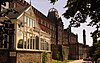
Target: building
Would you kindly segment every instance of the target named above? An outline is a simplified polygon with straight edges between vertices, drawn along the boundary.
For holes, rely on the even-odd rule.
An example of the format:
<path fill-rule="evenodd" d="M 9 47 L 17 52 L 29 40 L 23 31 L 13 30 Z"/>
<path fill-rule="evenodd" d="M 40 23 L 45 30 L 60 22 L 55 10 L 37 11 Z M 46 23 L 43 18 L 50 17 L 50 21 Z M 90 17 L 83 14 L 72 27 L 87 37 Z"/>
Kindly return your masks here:
<path fill-rule="evenodd" d="M 0 57 L 1 60 L 0 63 L 10 62 L 8 63 L 33 63 L 37 62 L 38 63 L 42 63 L 42 54 L 45 50 L 47 53 L 47 63 L 51 63 L 51 45 L 50 47 L 51 41 L 51 35 L 48 33 L 42 30 L 38 23 L 38 21 L 36 21 L 36 16 L 34 12 L 33 13 L 33 9 L 32 6 L 26 6 L 22 7 L 14 8 L 9 8 L 10 11 L 10 9 L 14 11 L 13 12 L 9 12 L 7 16 L 6 14 L 6 18 L 9 19 L 4 22 L 5 23 L 4 26 L 5 27 L 4 32 L 2 35 L 5 39 L 3 39 L 0 43 L 0 54 L 1 52 Z M 10 32 L 9 28 L 11 24 L 11 28 L 12 26 L 14 30 L 13 31 L 11 30 Z M 6 26 L 7 24 L 8 28 Z M 4 11 L 6 11 L 5 9 Z"/>
<path fill-rule="evenodd" d="M 64 57 L 63 59 L 66 60 L 68 60 L 69 50 L 69 42 L 68 44 L 69 41 L 68 36 L 69 38 L 67 29 L 64 29 L 63 41 L 63 45 Z"/>
<path fill-rule="evenodd" d="M 71 32 L 71 28 L 69 27 L 70 28 L 64 29 L 64 41 L 63 44 L 65 46 L 67 47 L 67 52 L 66 53 L 69 56 L 67 57 L 68 59 L 72 59 L 73 60 L 83 59 L 89 56 L 89 46 L 88 45 L 86 45 L 86 41 L 84 40 L 85 41 L 83 45 L 83 44 L 78 42 L 78 35 Z M 83 35 L 84 39 L 87 37 L 84 37 L 85 35 Z M 85 44 L 85 45 L 84 44 Z M 73 52 L 74 51 L 74 52 Z"/>
<path fill-rule="evenodd" d="M 50 38 L 54 40 L 52 41 L 50 41 L 54 43 L 51 44 L 52 58 L 54 59 L 63 60 L 62 46 L 63 40 L 63 31 L 64 33 L 63 23 L 61 17 L 60 18 L 58 12 L 55 8 L 51 8 L 48 13 L 48 16 L 47 16 L 51 23 L 52 24 L 54 25 L 53 31 L 54 30 L 51 34 L 52 34 L 52 38 Z M 54 33 L 55 33 L 55 34 L 54 35 Z"/>
<path fill-rule="evenodd" d="M 2 37 L 6 37 L 5 40 L 4 38 L 0 44 L 0 51 L 1 55 L 0 58 L 2 61 L 3 62 L 10 60 L 13 60 L 8 62 L 16 63 L 15 62 L 15 61 L 21 63 L 30 63 L 35 62 L 42 63 L 42 54 L 45 50 L 48 54 L 47 55 L 47 63 L 51 63 L 51 59 L 65 60 L 70 59 L 81 59 L 83 55 L 85 59 L 87 52 L 84 52 L 84 55 L 83 53 L 83 49 L 85 51 L 88 51 L 88 46 L 86 46 L 83 48 L 83 45 L 79 43 L 78 42 L 78 38 L 77 34 L 72 33 L 70 27 L 64 30 L 64 26 L 61 17 L 60 18 L 58 12 L 55 8 L 51 8 L 48 12 L 48 15 L 46 16 L 39 11 L 24 0 L 14 0 L 11 2 L 6 2 L 6 6 L 3 6 L 2 4 L 2 9 L 0 10 L 4 11 L 2 10 L 6 8 L 12 9 L 12 13 L 11 11 L 6 17 L 0 18 L 1 22 L 2 21 L 7 20 L 8 21 L 10 20 L 9 24 L 12 24 L 11 25 L 11 30 L 9 30 L 9 26 L 10 25 L 7 25 L 8 27 L 5 31 L 7 31 L 3 34 L 4 30 L 1 25 L 0 28 L 3 32 L 0 32 L 1 36 Z M 2 58 L 6 58 L 8 60 L 3 60 Z M 5 21 L 5 23 L 3 24 L 5 24 L 9 23 Z M 4 52 L 6 51 L 7 53 Z M 6 34 L 7 33 L 9 34 Z M 5 43 L 7 44 L 4 44 Z M 31 58 L 33 59 L 30 59 Z"/>
<path fill-rule="evenodd" d="M 25 8 L 30 6 L 30 3 L 29 5 L 26 1 L 22 0 L 18 0 L 18 1 L 13 0 L 12 2 L 7 2 L 6 4 L 8 5 L 4 6 L 2 4 L 2 10 L 6 8 L 7 10 L 7 8 L 10 9 L 10 8 L 14 10 L 15 12 L 16 10 L 15 17 L 14 14 L 10 12 L 10 14 L 6 16 L 10 19 L 14 19 L 13 20 L 15 19 L 15 21 L 13 22 L 18 22 L 16 20 L 17 19 L 19 20 L 18 23 L 17 23 L 20 28 L 21 27 L 21 29 L 19 29 L 18 28 L 18 27 L 14 28 L 16 27 L 13 28 L 16 29 L 18 29 L 17 32 L 15 29 L 16 32 L 19 35 L 14 35 L 13 41 L 14 39 L 13 49 L 18 50 L 16 49 L 20 50 L 19 53 L 22 49 L 23 51 L 26 47 L 26 49 L 31 49 L 33 48 L 40 50 L 38 51 L 43 50 L 42 53 L 45 50 L 49 50 L 49 54 L 50 53 L 49 56 L 52 57 L 50 56 L 51 52 L 50 51 L 52 50 L 52 53 L 54 48 L 53 49 L 52 45 L 56 45 L 57 47 L 57 51 L 59 51 L 61 55 L 58 56 L 61 56 L 60 59 L 62 59 L 62 48 L 63 36 L 63 23 L 61 19 L 58 14 L 58 11 L 56 9 L 52 8 L 49 10 L 47 18 L 45 15 L 44 15 L 39 11 L 33 7 L 31 6 L 31 11 L 27 11 L 27 8 Z M 34 37 L 32 36 L 35 36 L 37 39 L 32 39 L 31 40 L 27 38 L 29 37 L 28 36 L 32 38 Z M 30 41 L 36 41 L 34 40 L 38 41 L 37 38 L 38 40 L 39 38 L 39 42 L 34 43 L 36 42 L 33 43 L 35 44 L 29 42 Z M 31 35 L 30 33 L 37 33 L 35 34 L 37 35 Z M 53 14 L 54 15 L 53 18 L 50 19 L 50 18 Z M 27 31 L 25 31 L 26 35 L 24 36 L 24 29 L 25 30 Z M 21 16 L 23 16 L 24 15 L 28 15 L 22 18 Z M 23 29 L 24 24 L 26 27 L 26 28 Z M 18 42 L 18 44 L 17 46 L 15 42 Z M 17 26 L 17 25 L 15 23 L 14 24 L 14 26 Z M 29 44 L 31 44 L 35 45 L 34 46 L 34 47 L 31 45 Z M 27 54 L 28 51 L 32 51 L 30 50 L 29 50 L 25 53 Z M 27 22 L 27 21 L 31 20 L 31 22 Z M 32 21 L 33 19 L 33 24 L 32 24 L 31 25 Z M 21 36 L 19 39 L 18 36 L 19 36 L 21 35 Z M 26 22 L 23 22 L 24 19 Z M 23 41 L 23 40 L 26 40 L 26 41 L 24 41 L 24 44 Z M 51 46 L 47 45 L 50 44 L 51 44 Z M 28 41 L 28 43 L 27 43 L 27 39 Z M 42 61 L 38 62 L 40 63 Z M 29 34 L 27 33 L 28 32 L 29 32 Z M 19 18 L 20 16 L 21 18 Z M 33 27 L 31 26 L 33 25 Z M 28 27 L 26 26 L 30 26 Z M 27 29 L 29 28 L 29 30 Z M 22 37 L 24 37 L 26 37 L 24 38 Z M 22 38 L 24 39 L 20 39 Z M 59 47 L 58 45 L 59 43 Z M 15 51 L 14 53 L 16 53 Z M 37 51 L 36 53 L 38 53 Z M 52 55 L 54 55 L 53 53 Z M 10 15 L 11 14 L 13 15 Z M 40 42 L 42 43 L 39 43 Z"/>

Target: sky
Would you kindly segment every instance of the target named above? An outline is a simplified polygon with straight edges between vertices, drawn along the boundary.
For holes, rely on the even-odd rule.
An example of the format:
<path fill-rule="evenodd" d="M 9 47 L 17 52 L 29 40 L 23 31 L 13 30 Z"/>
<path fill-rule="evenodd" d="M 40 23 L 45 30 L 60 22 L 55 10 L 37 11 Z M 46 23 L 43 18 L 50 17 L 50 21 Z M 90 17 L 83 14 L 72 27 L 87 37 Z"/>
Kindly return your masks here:
<path fill-rule="evenodd" d="M 69 24 L 69 20 L 63 17 L 62 15 L 65 11 L 67 9 L 64 8 L 65 4 L 66 6 L 67 0 L 59 0 L 54 4 L 56 5 L 51 4 L 49 0 L 25 0 L 28 2 L 32 1 L 31 2 L 31 5 L 41 12 L 45 15 L 47 16 L 48 14 L 48 12 L 50 8 L 54 8 L 57 9 L 58 12 L 60 17 L 61 17 L 64 25 L 64 29 L 66 29 L 67 28 Z M 72 31 L 74 34 L 78 34 L 78 41 L 79 43 L 83 43 L 83 29 L 87 30 L 86 31 L 86 44 L 90 46 L 92 46 L 93 41 L 92 40 L 90 33 L 91 32 L 92 32 L 96 29 L 92 27 L 88 27 L 87 24 L 88 23 L 83 23 L 85 24 L 82 24 L 82 26 L 78 28 L 73 28 L 72 26 Z M 88 19 L 87 17 L 87 21 L 90 21 L 89 17 Z"/>

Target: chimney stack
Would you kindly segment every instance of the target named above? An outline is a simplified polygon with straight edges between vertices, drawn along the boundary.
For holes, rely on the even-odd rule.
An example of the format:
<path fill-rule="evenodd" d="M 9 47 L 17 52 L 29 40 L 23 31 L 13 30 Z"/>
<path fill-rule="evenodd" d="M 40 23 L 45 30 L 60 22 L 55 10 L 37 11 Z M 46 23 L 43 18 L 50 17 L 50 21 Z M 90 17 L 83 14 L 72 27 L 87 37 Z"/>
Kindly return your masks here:
<path fill-rule="evenodd" d="M 86 32 L 84 28 L 83 30 L 83 42 L 85 46 L 86 44 Z"/>

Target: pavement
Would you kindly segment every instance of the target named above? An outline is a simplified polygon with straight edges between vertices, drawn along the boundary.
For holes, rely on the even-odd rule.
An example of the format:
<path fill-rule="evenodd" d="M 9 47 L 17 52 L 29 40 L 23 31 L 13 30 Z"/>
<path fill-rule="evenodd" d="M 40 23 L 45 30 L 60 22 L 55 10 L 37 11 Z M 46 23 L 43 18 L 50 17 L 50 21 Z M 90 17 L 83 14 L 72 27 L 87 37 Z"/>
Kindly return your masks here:
<path fill-rule="evenodd" d="M 83 62 L 83 58 L 82 60 L 77 60 L 70 62 L 67 63 L 82 63 Z"/>

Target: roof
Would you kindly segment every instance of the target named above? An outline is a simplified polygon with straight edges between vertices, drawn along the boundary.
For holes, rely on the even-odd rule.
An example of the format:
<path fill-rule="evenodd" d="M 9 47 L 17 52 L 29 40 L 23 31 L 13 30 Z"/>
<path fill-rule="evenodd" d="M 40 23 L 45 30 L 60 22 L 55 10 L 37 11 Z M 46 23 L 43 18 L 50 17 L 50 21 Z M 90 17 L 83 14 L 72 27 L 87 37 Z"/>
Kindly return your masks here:
<path fill-rule="evenodd" d="M 6 16 L 11 19 L 15 19 L 23 13 L 29 6 L 25 6 L 23 7 L 13 8 L 5 9 L 1 12 L 6 13 L 7 13 Z M 6 12 L 11 11 L 8 13 Z"/>

